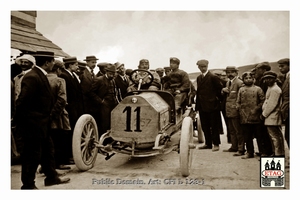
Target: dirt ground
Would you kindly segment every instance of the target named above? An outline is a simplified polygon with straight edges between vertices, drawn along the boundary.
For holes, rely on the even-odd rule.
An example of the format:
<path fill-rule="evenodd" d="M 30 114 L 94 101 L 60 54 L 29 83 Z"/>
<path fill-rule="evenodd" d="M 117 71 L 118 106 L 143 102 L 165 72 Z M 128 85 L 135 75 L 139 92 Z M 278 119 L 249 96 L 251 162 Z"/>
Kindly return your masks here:
<path fill-rule="evenodd" d="M 224 133 L 221 137 L 221 142 L 220 151 L 214 152 L 210 150 L 193 150 L 192 168 L 189 177 L 185 177 L 181 176 L 179 162 L 179 155 L 175 150 L 170 153 L 151 157 L 139 158 L 131 158 L 130 156 L 122 154 L 117 154 L 107 161 L 104 158 L 101 154 L 98 154 L 95 166 L 91 169 L 84 172 L 80 172 L 75 165 L 71 165 L 71 170 L 66 171 L 58 170 L 63 176 L 71 178 L 71 182 L 67 184 L 44 187 L 43 181 L 45 177 L 43 174 L 37 174 L 36 179 L 36 186 L 41 190 L 109 190 L 130 189 L 139 190 L 143 189 L 152 190 L 164 190 L 168 189 L 177 190 L 227 190 L 231 189 L 244 190 L 266 190 L 260 187 L 260 164 L 259 157 L 255 156 L 254 158 L 245 160 L 240 157 L 233 157 L 233 153 L 223 152 L 224 149 L 228 149 L 231 145 L 227 143 L 227 137 Z M 22 184 L 20 179 L 21 175 L 21 165 L 13 165 L 11 168 L 11 190 L 19 190 Z M 286 146 L 285 179 L 285 188 L 274 188 L 277 190 L 290 190 L 289 155 L 289 150 Z M 170 139 L 175 143 L 179 138 L 179 133 Z M 196 137 L 193 142 L 197 145 L 204 145 L 198 143 Z M 257 151 L 256 141 L 254 138 L 255 151 Z"/>

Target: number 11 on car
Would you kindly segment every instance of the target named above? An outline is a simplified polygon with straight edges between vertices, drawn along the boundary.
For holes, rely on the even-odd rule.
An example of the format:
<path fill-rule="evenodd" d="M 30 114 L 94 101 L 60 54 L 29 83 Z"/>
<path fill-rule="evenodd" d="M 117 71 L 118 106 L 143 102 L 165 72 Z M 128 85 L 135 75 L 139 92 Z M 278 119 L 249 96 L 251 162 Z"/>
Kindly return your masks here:
<path fill-rule="evenodd" d="M 131 127 L 131 117 L 132 107 L 128 106 L 126 106 L 123 111 L 123 113 L 126 113 L 126 127 L 125 131 L 128 132 L 132 132 Z M 133 112 L 136 113 L 136 126 L 134 131 L 137 132 L 141 132 L 142 130 L 140 128 L 140 117 L 141 107 L 136 107 Z"/>

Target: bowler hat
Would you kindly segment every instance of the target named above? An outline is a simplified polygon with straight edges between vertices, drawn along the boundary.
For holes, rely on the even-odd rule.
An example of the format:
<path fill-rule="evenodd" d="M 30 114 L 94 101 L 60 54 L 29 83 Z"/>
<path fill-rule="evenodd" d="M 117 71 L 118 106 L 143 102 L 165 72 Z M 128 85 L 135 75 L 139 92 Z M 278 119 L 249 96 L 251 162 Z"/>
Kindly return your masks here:
<path fill-rule="evenodd" d="M 77 58 L 75 57 L 66 57 L 68 58 L 63 58 L 63 61 L 65 64 L 70 63 L 76 63 L 77 62 Z"/>
<path fill-rule="evenodd" d="M 265 69 L 267 71 L 271 70 L 271 66 L 270 66 L 269 62 L 261 62 L 263 63 L 259 63 L 256 65 L 256 69 L 260 69 L 258 68 Z"/>
<path fill-rule="evenodd" d="M 263 78 L 263 79 L 268 78 L 272 78 L 276 79 L 277 77 L 277 73 L 273 71 L 266 71 L 265 73 L 264 71 Z"/>
<path fill-rule="evenodd" d="M 229 71 L 238 71 L 237 67 L 233 66 L 227 66 L 225 70 L 226 72 Z"/>
<path fill-rule="evenodd" d="M 209 64 L 208 60 L 202 59 L 203 60 L 198 60 L 196 64 L 196 65 L 200 66 L 198 65 L 201 65 L 207 66 Z"/>
<path fill-rule="evenodd" d="M 116 66 L 112 64 L 109 63 L 106 67 L 106 69 L 105 67 L 106 71 L 112 72 L 116 72 Z"/>
<path fill-rule="evenodd" d="M 180 64 L 180 60 L 179 59 L 175 57 L 171 57 L 170 60 L 170 62 L 174 62 L 178 64 Z"/>
<path fill-rule="evenodd" d="M 85 58 L 84 61 L 96 60 L 100 60 L 94 56 L 86 56 L 86 60 Z"/>
<path fill-rule="evenodd" d="M 289 65 L 290 61 L 290 59 L 289 58 L 283 58 L 285 59 L 280 59 L 280 60 L 276 62 L 279 64 L 285 64 Z"/>
<path fill-rule="evenodd" d="M 58 57 L 54 55 L 54 52 L 46 51 L 36 51 L 34 55 L 34 57 L 54 57 L 52 58 L 56 57 Z"/>

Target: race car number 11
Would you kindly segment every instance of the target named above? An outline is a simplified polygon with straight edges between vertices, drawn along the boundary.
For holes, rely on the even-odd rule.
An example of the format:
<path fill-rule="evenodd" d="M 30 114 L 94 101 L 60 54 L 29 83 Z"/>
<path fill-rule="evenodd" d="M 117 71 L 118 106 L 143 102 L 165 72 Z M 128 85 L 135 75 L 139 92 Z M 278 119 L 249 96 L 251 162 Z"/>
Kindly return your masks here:
<path fill-rule="evenodd" d="M 125 131 L 128 132 L 132 132 L 131 127 L 131 115 L 132 107 L 128 106 L 126 106 L 123 111 L 124 114 L 126 111 L 126 127 Z M 140 117 L 141 107 L 136 107 L 136 109 L 134 109 L 134 112 L 136 112 L 136 130 L 133 131 L 137 132 L 141 132 L 142 130 L 140 128 Z"/>

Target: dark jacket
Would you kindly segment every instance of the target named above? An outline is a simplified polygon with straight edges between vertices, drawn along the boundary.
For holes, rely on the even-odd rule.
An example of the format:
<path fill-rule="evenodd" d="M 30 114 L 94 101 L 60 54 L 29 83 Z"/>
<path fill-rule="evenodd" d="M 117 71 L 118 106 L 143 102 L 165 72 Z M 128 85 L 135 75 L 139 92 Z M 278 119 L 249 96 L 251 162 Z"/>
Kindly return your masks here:
<path fill-rule="evenodd" d="M 84 69 L 83 73 L 80 77 L 81 81 L 80 84 L 82 92 L 83 97 L 83 101 L 84 113 L 91 114 L 94 110 L 95 105 L 90 94 L 91 92 L 92 85 L 94 81 L 94 80 L 91 73 L 90 73 L 88 69 Z"/>
<path fill-rule="evenodd" d="M 19 126 L 21 130 L 27 130 L 31 128 L 31 127 L 35 127 L 35 130 L 41 130 L 37 132 L 35 131 L 25 131 L 26 135 L 21 135 L 24 137 L 39 137 L 44 138 L 48 135 L 48 131 L 50 123 L 50 118 L 52 110 L 54 104 L 54 100 L 50 86 L 47 78 L 40 69 L 35 67 L 25 75 L 22 81 L 21 88 L 21 92 L 16 102 L 16 106 L 15 123 Z"/>
<path fill-rule="evenodd" d="M 120 75 L 117 75 L 114 80 L 115 80 L 116 85 L 118 92 L 118 100 L 120 101 L 125 97 L 127 93 L 127 89 L 129 86 L 129 79 L 130 78 L 126 77 L 127 79 L 125 82 Z"/>
<path fill-rule="evenodd" d="M 211 112 L 216 110 L 220 110 L 221 88 L 222 90 L 223 86 L 219 78 L 215 75 L 210 72 L 209 72 L 202 78 L 200 74 L 197 78 L 197 88 L 196 103 L 196 107 L 195 109 L 200 111 L 207 112 Z"/>

